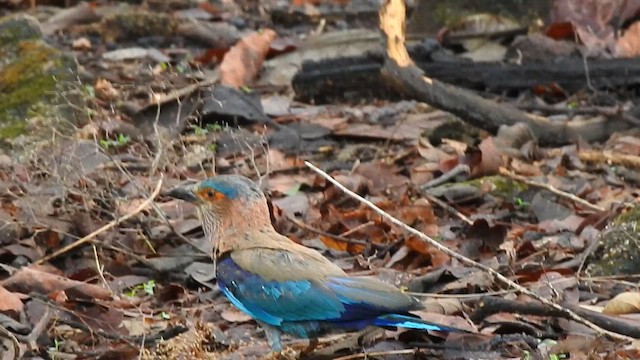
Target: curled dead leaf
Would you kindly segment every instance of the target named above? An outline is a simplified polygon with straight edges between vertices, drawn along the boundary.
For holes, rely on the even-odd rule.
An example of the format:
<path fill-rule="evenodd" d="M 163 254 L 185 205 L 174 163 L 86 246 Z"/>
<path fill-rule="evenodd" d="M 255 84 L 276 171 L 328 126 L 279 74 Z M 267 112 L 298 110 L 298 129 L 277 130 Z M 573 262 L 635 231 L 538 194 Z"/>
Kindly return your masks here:
<path fill-rule="evenodd" d="M 640 292 L 626 292 L 619 294 L 609 301 L 605 307 L 602 312 L 605 314 L 614 315 L 634 313 L 640 313 Z"/>

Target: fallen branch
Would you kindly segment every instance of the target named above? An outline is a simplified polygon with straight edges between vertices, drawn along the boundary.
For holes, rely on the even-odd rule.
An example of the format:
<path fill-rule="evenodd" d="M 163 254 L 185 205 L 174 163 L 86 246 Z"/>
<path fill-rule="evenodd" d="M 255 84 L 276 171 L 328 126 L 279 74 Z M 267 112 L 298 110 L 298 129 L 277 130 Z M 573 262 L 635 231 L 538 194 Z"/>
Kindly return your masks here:
<path fill-rule="evenodd" d="M 492 95 L 530 91 L 537 85 L 557 84 L 560 88 L 570 93 L 587 90 L 590 86 L 599 90 L 623 93 L 640 85 L 640 65 L 636 59 L 588 59 L 590 82 L 586 82 L 583 57 L 565 57 L 555 61 L 543 62 L 531 61 L 520 64 L 507 62 L 439 61 L 432 60 L 440 50 L 431 52 L 419 46 L 413 50 L 409 44 L 408 52 L 415 63 L 427 76 L 455 86 Z M 402 96 L 397 90 L 391 87 L 381 74 L 384 61 L 382 51 L 374 50 L 359 56 L 305 61 L 293 79 L 292 83 L 296 100 L 311 102 L 318 104 L 330 104 L 339 101 L 357 102 L 372 98 L 391 100 L 402 100 Z M 521 111 L 540 112 L 544 114 L 591 115 L 600 115 L 610 118 L 617 118 L 632 122 L 638 119 L 628 113 L 625 105 L 618 114 L 618 107 L 579 107 L 575 109 L 563 109 L 548 105 L 516 105 Z"/>
<path fill-rule="evenodd" d="M 152 203 L 159 193 L 164 179 L 160 178 L 158 181 L 153 193 L 133 211 L 108 223 L 102 227 L 83 237 L 68 245 L 63 247 L 52 253 L 37 260 L 32 264 L 38 265 L 48 261 L 78 247 L 90 241 L 95 237 L 100 234 L 124 221 L 136 215 L 145 209 L 148 205 Z"/>
<path fill-rule="evenodd" d="M 558 189 L 548 184 L 539 182 L 533 181 L 523 176 L 514 173 L 510 171 L 505 168 L 501 167 L 499 170 L 499 174 L 531 186 L 546 189 L 554 194 L 564 198 L 568 199 L 585 207 L 595 211 L 602 212 L 606 210 L 606 209 L 591 203 L 577 196 Z"/>
<path fill-rule="evenodd" d="M 481 300 L 480 305 L 475 312 L 470 315 L 470 319 L 474 321 L 480 321 L 493 314 L 502 312 L 525 315 L 546 316 L 553 316 L 567 318 L 567 314 L 537 303 L 529 302 L 525 303 L 493 297 L 487 297 Z M 575 305 L 567 304 L 564 306 L 582 317 L 607 330 L 626 335 L 635 338 L 640 338 L 640 328 L 634 323 L 585 309 Z"/>
<path fill-rule="evenodd" d="M 609 165 L 619 165 L 633 169 L 640 169 L 640 156 L 624 154 L 618 152 L 604 151 L 580 151 L 578 154 L 579 159 L 586 162 L 592 162 L 601 163 Z"/>
<path fill-rule="evenodd" d="M 595 119 L 565 122 L 551 121 L 546 118 L 526 113 L 508 104 L 500 104 L 481 97 L 467 90 L 446 84 L 434 79 L 424 76 L 424 72 L 411 61 L 405 45 L 404 23 L 406 10 L 404 0 L 385 0 L 380 10 L 380 27 L 382 31 L 382 39 L 385 50 L 385 62 L 382 73 L 388 81 L 413 98 L 456 115 L 464 121 L 488 131 L 495 132 L 503 125 L 513 125 L 519 123 L 526 123 L 542 144 L 560 145 L 576 141 L 581 138 L 588 142 L 605 139 L 614 132 L 628 129 L 633 125 L 622 119 Z"/>
<path fill-rule="evenodd" d="M 519 292 L 537 300 L 549 307 L 554 309 L 564 314 L 567 318 L 582 324 L 590 328 L 600 335 L 608 335 L 613 338 L 623 340 L 633 340 L 633 338 L 606 330 L 580 316 L 573 311 L 563 307 L 546 298 L 542 297 L 509 279 L 488 266 L 481 264 L 452 250 L 416 229 L 406 224 L 384 211 L 374 204 L 344 186 L 325 172 L 318 168 L 306 160 L 305 165 L 338 188 L 349 196 L 368 207 L 385 219 L 446 254 L 462 263 L 479 269 L 489 274 L 497 281 Z"/>

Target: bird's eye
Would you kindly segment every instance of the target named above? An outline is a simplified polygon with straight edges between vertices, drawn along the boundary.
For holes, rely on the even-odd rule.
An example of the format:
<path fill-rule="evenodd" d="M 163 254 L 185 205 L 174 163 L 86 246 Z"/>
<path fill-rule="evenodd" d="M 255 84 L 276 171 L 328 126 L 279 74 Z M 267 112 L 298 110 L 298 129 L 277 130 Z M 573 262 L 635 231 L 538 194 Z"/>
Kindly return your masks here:
<path fill-rule="evenodd" d="M 200 197 L 209 201 L 216 201 L 224 199 L 224 195 L 214 189 L 209 188 L 205 188 L 203 189 L 202 189 L 198 192 Z"/>

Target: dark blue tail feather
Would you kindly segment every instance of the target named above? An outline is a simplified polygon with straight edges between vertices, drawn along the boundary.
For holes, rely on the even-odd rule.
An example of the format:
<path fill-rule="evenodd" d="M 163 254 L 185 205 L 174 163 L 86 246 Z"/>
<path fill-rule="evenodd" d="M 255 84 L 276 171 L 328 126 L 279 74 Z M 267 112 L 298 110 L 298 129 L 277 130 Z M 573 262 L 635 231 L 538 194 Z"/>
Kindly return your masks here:
<path fill-rule="evenodd" d="M 429 330 L 449 332 L 467 332 L 469 331 L 446 326 L 434 324 L 416 317 L 406 315 L 394 314 L 379 316 L 373 323 L 374 325 L 382 327 L 396 327 L 421 330 Z"/>

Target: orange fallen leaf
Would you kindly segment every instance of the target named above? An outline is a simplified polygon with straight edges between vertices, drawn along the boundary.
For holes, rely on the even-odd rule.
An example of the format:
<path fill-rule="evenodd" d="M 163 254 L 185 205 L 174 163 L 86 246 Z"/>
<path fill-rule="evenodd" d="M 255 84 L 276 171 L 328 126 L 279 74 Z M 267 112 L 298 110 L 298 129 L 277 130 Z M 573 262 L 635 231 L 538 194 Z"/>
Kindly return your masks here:
<path fill-rule="evenodd" d="M 431 266 L 438 267 L 449 263 L 450 257 L 446 254 L 438 250 L 428 243 L 416 237 L 412 236 L 407 238 L 405 242 L 405 246 L 418 253 L 429 256 L 431 259 Z"/>
<path fill-rule="evenodd" d="M 341 251 L 345 251 L 351 254 L 361 253 L 365 248 L 363 245 L 355 244 L 337 240 L 333 238 L 325 236 L 320 236 L 320 240 L 328 247 L 335 250 Z"/>
<path fill-rule="evenodd" d="M 257 75 L 269 50 L 271 44 L 276 37 L 276 33 L 270 29 L 265 29 L 264 31 L 258 32 L 254 32 L 244 37 L 226 53 L 220 66 L 221 84 L 231 86 L 238 88 L 251 82 Z"/>

